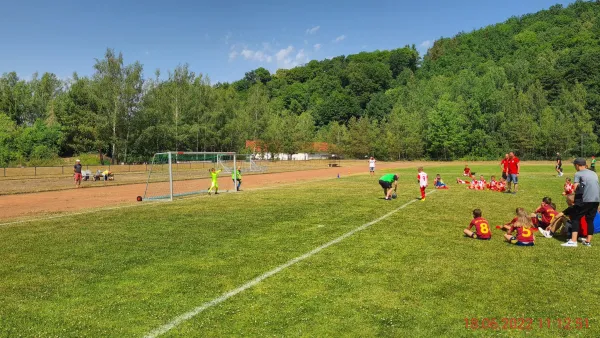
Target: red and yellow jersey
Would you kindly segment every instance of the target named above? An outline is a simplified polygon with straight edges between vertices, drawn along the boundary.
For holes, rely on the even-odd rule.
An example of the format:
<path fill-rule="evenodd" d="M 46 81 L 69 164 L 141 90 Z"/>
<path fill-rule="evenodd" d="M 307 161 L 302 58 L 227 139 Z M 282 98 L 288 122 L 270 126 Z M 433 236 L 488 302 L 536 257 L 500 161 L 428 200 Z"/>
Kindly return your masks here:
<path fill-rule="evenodd" d="M 469 226 L 469 230 L 475 227 L 475 232 L 478 237 L 486 239 L 487 238 L 491 238 L 491 231 L 488 221 L 481 217 L 472 220 Z"/>
<path fill-rule="evenodd" d="M 573 184 L 569 183 L 565 183 L 564 187 L 564 191 L 566 195 L 569 195 L 574 193 L 574 188 Z"/>
<path fill-rule="evenodd" d="M 533 229 L 529 227 L 516 227 L 512 226 L 509 231 L 509 233 L 511 233 L 515 230 L 517 231 L 517 235 L 516 238 L 518 241 L 523 243 L 534 242 L 535 238 L 533 234 Z"/>
<path fill-rule="evenodd" d="M 558 213 L 558 212 L 548 205 L 542 205 L 534 212 L 539 213 L 543 216 L 541 221 L 546 224 L 550 224 L 554 219 Z"/>

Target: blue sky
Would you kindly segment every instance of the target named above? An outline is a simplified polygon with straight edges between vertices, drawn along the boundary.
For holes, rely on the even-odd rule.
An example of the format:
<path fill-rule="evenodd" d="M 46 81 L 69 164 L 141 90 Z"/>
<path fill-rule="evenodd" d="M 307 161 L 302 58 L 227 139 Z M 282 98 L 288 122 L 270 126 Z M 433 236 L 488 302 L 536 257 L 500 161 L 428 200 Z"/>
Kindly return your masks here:
<path fill-rule="evenodd" d="M 177 0 L 165 1 L 149 0 L 136 3 L 132 1 L 23 0 L 3 3 L 0 24 L 0 73 L 15 71 L 25 79 L 35 72 L 52 72 L 63 78 L 68 78 L 75 70 L 81 75 L 92 75 L 95 58 L 102 58 L 107 47 L 123 52 L 126 64 L 138 60 L 144 65 L 146 77 L 152 77 L 157 67 L 164 74 L 179 64 L 188 63 L 193 72 L 207 74 L 213 83 L 238 80 L 248 71 L 262 66 L 272 71 L 281 68 L 289 68 L 313 59 L 321 60 L 330 57 L 380 49 L 391 49 L 414 43 L 423 54 L 434 40 L 504 21 L 510 17 L 538 11 L 558 3 L 566 5 L 574 1 L 556 0 L 508 0 L 500 1 L 478 0 L 449 1 L 445 0 L 395 1 L 334 0 L 276 1 L 269 0 L 255 1 L 205 1 Z"/>

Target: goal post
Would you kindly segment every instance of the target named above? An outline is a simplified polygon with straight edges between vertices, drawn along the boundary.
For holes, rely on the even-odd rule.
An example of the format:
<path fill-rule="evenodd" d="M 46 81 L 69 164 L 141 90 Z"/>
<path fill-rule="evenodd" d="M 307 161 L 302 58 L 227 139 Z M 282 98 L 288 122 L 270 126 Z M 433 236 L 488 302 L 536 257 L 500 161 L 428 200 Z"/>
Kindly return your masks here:
<path fill-rule="evenodd" d="M 148 201 L 153 200 L 172 201 L 177 197 L 207 193 L 211 185 L 211 177 L 210 170 L 214 168 L 218 173 L 218 192 L 237 192 L 232 178 L 237 177 L 239 166 L 236 152 L 163 152 L 154 154 L 149 166 L 148 175 L 143 200 Z"/>

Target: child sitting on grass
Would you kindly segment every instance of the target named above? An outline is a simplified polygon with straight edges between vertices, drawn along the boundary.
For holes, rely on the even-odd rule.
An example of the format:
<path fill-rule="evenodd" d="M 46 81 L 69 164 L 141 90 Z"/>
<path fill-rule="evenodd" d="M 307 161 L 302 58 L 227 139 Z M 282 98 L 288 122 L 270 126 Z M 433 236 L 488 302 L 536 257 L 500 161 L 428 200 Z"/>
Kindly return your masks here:
<path fill-rule="evenodd" d="M 471 181 L 469 186 L 468 189 L 474 190 L 478 190 L 477 189 L 479 185 L 479 182 L 474 175 L 471 176 Z"/>
<path fill-rule="evenodd" d="M 555 209 L 555 205 L 552 201 L 550 197 L 544 197 L 540 206 L 535 211 L 536 214 L 540 214 L 541 218 L 538 223 L 538 228 L 546 229 L 554 220 L 558 213 Z M 536 217 L 538 215 L 533 215 Z"/>
<path fill-rule="evenodd" d="M 437 189 L 448 189 L 447 185 L 444 183 L 442 179 L 440 174 L 437 174 L 435 179 L 434 182 L 434 187 Z"/>
<path fill-rule="evenodd" d="M 573 194 L 574 192 L 574 186 L 571 181 L 571 178 L 567 177 L 565 181 L 564 188 L 564 192 L 561 194 L 564 196 L 568 196 Z"/>
<path fill-rule="evenodd" d="M 467 166 L 469 165 L 465 165 L 465 168 L 463 172 L 463 176 L 467 177 L 471 177 L 471 169 Z"/>
<path fill-rule="evenodd" d="M 527 213 L 523 208 L 517 208 L 517 219 L 504 236 L 506 241 L 511 244 L 515 244 L 518 246 L 533 246 L 535 241 L 535 237 L 533 233 L 533 224 L 531 219 Z M 516 237 L 512 235 L 515 229 L 517 233 Z"/>
<path fill-rule="evenodd" d="M 495 176 L 492 176 L 491 175 L 489 184 L 487 184 L 487 188 L 490 190 L 496 190 L 497 188 L 497 183 L 498 183 L 495 178 Z"/>
<path fill-rule="evenodd" d="M 463 230 L 465 236 L 470 238 L 482 240 L 491 240 L 491 230 L 488 222 L 482 216 L 482 211 L 479 209 L 474 209 L 472 213 L 473 215 L 473 219 L 467 228 Z M 475 232 L 470 230 L 475 226 Z"/>
<path fill-rule="evenodd" d="M 495 191 L 501 192 L 505 192 L 506 190 L 506 180 L 504 178 L 500 178 L 502 179 L 497 183 Z"/>
<path fill-rule="evenodd" d="M 485 180 L 483 175 L 480 175 L 480 178 L 478 182 L 477 190 L 485 190 L 487 184 L 486 180 Z"/>

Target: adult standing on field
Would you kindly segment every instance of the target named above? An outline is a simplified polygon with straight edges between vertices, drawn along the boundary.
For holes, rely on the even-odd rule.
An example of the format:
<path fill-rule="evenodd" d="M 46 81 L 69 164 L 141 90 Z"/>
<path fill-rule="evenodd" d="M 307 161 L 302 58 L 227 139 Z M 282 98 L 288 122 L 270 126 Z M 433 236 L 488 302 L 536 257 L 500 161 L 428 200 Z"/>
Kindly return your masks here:
<path fill-rule="evenodd" d="M 520 168 L 520 159 L 515 156 L 514 152 L 510 152 L 508 162 L 507 176 L 508 188 L 507 193 L 511 193 L 516 194 L 518 190 L 518 179 Z M 513 190 L 511 192 L 511 182 L 513 186 Z"/>
<path fill-rule="evenodd" d="M 591 246 L 591 242 L 594 231 L 594 221 L 600 202 L 600 188 L 597 174 L 587 168 L 586 161 L 584 158 L 577 158 L 573 163 L 577 172 L 574 177 L 575 200 L 573 205 L 565 210 L 563 213 L 571 217 L 572 229 L 572 237 L 565 243 L 561 246 L 570 247 L 577 247 L 577 241 L 581 218 L 585 217 L 588 227 L 588 237 L 582 240 L 583 246 Z"/>
<path fill-rule="evenodd" d="M 77 158 L 76 163 L 74 166 L 74 176 L 75 186 L 76 188 L 80 188 L 80 186 L 82 178 L 82 166 L 79 159 L 78 160 Z"/>
<path fill-rule="evenodd" d="M 556 155 L 556 167 L 555 167 L 557 174 L 558 172 L 558 177 L 562 177 L 563 175 L 562 164 L 562 160 L 560 155 L 561 154 L 557 152 Z"/>
<path fill-rule="evenodd" d="M 502 169 L 502 178 L 505 180 L 507 180 L 508 170 L 509 154 L 507 153 L 504 158 L 500 163 L 500 165 Z"/>

